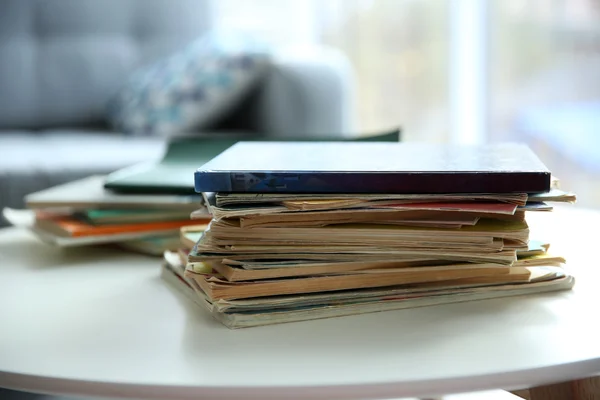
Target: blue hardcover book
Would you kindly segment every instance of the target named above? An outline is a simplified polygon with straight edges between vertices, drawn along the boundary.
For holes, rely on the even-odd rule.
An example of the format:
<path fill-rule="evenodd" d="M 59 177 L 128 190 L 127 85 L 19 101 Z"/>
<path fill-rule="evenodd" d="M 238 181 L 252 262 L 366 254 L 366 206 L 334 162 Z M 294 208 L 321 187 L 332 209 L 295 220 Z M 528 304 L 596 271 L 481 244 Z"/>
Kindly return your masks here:
<path fill-rule="evenodd" d="M 547 192 L 550 188 L 551 172 L 526 145 L 511 143 L 476 146 L 463 146 L 421 143 L 407 143 L 305 142 L 239 142 L 223 152 L 204 165 L 195 172 L 195 191 L 200 192 L 304 193 L 533 193 Z"/>

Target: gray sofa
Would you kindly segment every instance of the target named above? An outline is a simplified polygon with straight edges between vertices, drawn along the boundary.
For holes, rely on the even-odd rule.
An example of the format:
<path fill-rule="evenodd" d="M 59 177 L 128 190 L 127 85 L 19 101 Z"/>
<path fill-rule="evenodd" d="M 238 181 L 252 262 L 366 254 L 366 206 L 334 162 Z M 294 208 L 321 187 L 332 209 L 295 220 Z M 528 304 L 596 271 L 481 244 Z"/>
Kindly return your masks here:
<path fill-rule="evenodd" d="M 105 173 L 136 163 L 160 157 L 165 147 L 165 137 L 134 137 L 108 130 L 104 119 L 106 102 L 136 68 L 167 56 L 212 28 L 215 22 L 213 2 L 202 0 L 0 0 L 0 207 L 21 207 L 24 194 L 94 173 Z M 204 129 L 212 131 L 233 130 L 254 132 L 272 136 L 288 135 L 351 134 L 353 129 L 352 122 L 353 87 L 351 70 L 345 58 L 331 49 L 284 49 L 276 53 L 273 65 L 266 78 L 245 102 L 218 124 Z"/>

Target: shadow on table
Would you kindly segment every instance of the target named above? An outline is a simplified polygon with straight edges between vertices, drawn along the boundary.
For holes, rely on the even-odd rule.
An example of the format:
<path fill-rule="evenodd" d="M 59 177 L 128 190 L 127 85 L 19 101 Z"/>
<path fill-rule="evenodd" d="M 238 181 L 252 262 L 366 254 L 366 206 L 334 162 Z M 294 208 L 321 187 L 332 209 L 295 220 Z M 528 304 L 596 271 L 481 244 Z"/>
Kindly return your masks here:
<path fill-rule="evenodd" d="M 190 312 L 182 341 L 182 345 L 191 369 L 201 371 L 207 370 L 206 359 L 218 359 L 225 354 L 239 354 L 235 365 L 231 366 L 232 374 L 242 374 L 249 369 L 263 369 L 267 377 L 274 362 L 278 362 L 277 368 L 293 368 L 296 374 L 315 374 L 314 366 L 317 361 L 321 370 L 345 368 L 343 353 L 351 351 L 354 359 L 364 362 L 351 368 L 369 370 L 381 368 L 383 373 L 394 349 L 402 348 L 402 358 L 420 360 L 404 372 L 411 376 L 427 370 L 444 358 L 455 357 L 460 354 L 447 349 L 465 348 L 464 358 L 484 354 L 491 348 L 509 354 L 517 354 L 525 350 L 530 344 L 528 336 L 541 326 L 555 323 L 555 318 L 547 299 L 564 300 L 563 294 L 555 293 L 425 307 L 268 326 L 231 330 L 212 319 L 209 313 L 182 296 L 181 301 Z M 210 345 L 202 345 L 202 332 L 218 330 L 218 341 L 211 340 Z M 503 337 L 506 325 L 522 327 L 522 331 L 510 337 Z M 293 360 L 282 357 L 280 352 L 286 352 L 293 348 Z M 477 326 L 477 332 L 468 332 L 467 326 Z"/>
<path fill-rule="evenodd" d="M 103 264 L 103 268 L 118 268 L 130 258 L 147 257 L 154 267 L 158 263 L 159 258 L 132 253 L 111 245 L 104 245 L 62 248 L 56 247 L 42 242 L 29 232 L 22 230 L 10 230 L 11 236 L 0 242 L 0 259 L 4 263 L 10 263 L 12 259 L 17 264 L 33 269 L 45 270 L 53 268 L 69 268 L 75 266 L 82 268 L 91 267 L 97 264 Z"/>
<path fill-rule="evenodd" d="M 91 399 L 80 397 L 54 396 L 55 395 L 40 394 L 24 392 L 0 388 L 0 399 L 5 400 L 91 400 Z M 98 398 L 94 398 L 94 400 L 103 400 Z M 117 399 L 111 399 L 114 400 L 119 400 Z"/>

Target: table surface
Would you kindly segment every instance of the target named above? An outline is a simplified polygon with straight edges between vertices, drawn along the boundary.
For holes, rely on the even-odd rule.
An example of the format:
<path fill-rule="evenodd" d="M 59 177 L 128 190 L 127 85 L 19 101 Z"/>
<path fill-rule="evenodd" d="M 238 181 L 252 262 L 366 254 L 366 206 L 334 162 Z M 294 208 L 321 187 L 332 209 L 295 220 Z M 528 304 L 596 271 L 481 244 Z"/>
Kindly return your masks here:
<path fill-rule="evenodd" d="M 28 232 L 13 228 L 0 230 L 0 386 L 31 391 L 79 395 L 181 399 L 203 397 L 215 398 L 290 397 L 342 399 L 419 396 L 496 388 L 514 388 L 588 376 L 600 372 L 600 325 L 597 318 L 600 295 L 597 260 L 591 257 L 596 246 L 594 228 L 600 226 L 600 213 L 564 206 L 550 214 L 531 214 L 533 237 L 552 240 L 552 249 L 566 256 L 577 281 L 574 291 L 430 307 L 230 331 L 184 297 L 175 292 L 159 278 L 160 260 L 105 247 L 62 250 L 43 245 Z"/>

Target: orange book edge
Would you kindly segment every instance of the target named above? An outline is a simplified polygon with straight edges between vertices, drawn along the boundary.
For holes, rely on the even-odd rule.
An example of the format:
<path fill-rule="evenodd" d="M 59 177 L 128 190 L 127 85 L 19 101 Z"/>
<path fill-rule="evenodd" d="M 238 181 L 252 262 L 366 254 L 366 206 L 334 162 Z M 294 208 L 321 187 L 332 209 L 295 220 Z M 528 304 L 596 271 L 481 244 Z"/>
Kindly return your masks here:
<path fill-rule="evenodd" d="M 43 220 L 54 223 L 58 227 L 68 233 L 73 237 L 100 236 L 104 235 L 119 234 L 141 232 L 156 231 L 175 230 L 188 225 L 199 225 L 199 219 L 193 220 L 167 221 L 129 224 L 109 225 L 95 226 L 71 217 L 59 217 L 57 218 L 44 218 Z"/>

